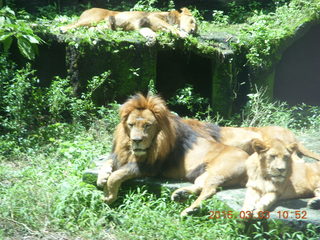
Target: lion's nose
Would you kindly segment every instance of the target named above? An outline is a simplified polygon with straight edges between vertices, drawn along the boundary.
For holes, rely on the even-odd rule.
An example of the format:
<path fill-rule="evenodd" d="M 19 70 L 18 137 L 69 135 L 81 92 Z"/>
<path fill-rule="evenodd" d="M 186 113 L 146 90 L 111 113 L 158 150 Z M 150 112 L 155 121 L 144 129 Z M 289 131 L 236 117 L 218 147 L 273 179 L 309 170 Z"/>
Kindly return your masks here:
<path fill-rule="evenodd" d="M 138 144 L 142 142 L 142 138 L 140 137 L 136 137 L 131 140 L 136 144 Z"/>

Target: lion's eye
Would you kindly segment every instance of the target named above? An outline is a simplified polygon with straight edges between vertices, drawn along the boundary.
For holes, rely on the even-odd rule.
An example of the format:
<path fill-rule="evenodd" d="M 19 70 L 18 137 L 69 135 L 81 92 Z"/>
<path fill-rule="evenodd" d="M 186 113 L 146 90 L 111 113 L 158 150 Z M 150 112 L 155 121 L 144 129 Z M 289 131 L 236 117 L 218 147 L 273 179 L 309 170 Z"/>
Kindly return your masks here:
<path fill-rule="evenodd" d="M 278 156 L 277 155 L 273 155 L 275 154 L 269 156 L 273 159 L 274 159 Z"/>
<path fill-rule="evenodd" d="M 148 128 L 152 125 L 150 124 L 148 124 L 148 123 L 144 125 L 144 128 Z"/>
<path fill-rule="evenodd" d="M 128 123 L 129 128 L 131 128 L 135 125 L 133 123 Z"/>
<path fill-rule="evenodd" d="M 286 155 L 282 158 L 286 161 L 288 161 L 290 158 L 290 156 L 288 155 Z"/>

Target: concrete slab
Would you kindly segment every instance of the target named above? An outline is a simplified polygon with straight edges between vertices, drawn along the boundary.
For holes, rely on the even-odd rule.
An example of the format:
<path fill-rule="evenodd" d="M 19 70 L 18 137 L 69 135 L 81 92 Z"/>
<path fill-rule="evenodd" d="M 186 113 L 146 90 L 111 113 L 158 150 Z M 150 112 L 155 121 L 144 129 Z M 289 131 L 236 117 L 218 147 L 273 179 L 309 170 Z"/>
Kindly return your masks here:
<path fill-rule="evenodd" d="M 307 208 L 307 203 L 308 199 L 295 199 L 293 200 L 289 200 L 278 202 L 270 212 L 270 217 L 266 217 L 269 219 L 274 219 L 283 221 L 295 227 L 302 228 L 310 223 L 316 225 L 320 225 L 320 210 L 315 210 Z M 240 214 L 241 208 L 244 200 L 245 192 L 245 188 L 240 188 L 238 189 L 230 189 L 219 191 L 216 195 L 217 198 L 222 201 L 230 207 L 233 211 L 233 215 L 237 215 Z M 156 189 L 160 189 L 164 187 L 174 190 L 180 187 L 190 185 L 192 184 L 185 182 L 168 180 L 153 178 L 144 178 L 142 179 L 137 179 L 131 180 L 126 184 L 133 185 L 146 185 L 152 187 Z M 83 174 L 83 181 L 89 184 L 96 185 L 97 173 L 98 168 L 86 170 Z M 244 218 L 243 216 L 239 215 L 239 218 Z M 100 165 L 99 161 L 97 165 Z"/>

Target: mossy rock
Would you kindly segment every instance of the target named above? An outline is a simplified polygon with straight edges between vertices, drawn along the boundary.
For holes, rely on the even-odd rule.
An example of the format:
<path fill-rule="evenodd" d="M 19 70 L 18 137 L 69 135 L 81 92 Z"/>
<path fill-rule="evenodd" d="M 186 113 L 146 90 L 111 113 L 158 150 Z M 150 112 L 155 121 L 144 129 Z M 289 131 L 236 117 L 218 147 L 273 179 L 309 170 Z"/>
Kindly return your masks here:
<path fill-rule="evenodd" d="M 280 220 L 296 228 L 303 229 L 308 224 L 312 224 L 320 226 L 320 211 L 308 208 L 307 203 L 309 199 L 294 199 L 292 200 L 279 201 L 270 211 L 270 216 L 267 220 Z M 154 178 L 138 178 L 140 179 L 135 179 L 125 182 L 124 186 L 133 186 L 142 185 L 147 186 L 151 191 L 160 192 L 162 188 L 168 188 L 173 191 L 181 187 L 191 185 L 191 183 L 173 180 Z M 245 195 L 245 188 L 237 188 L 233 189 L 224 189 L 218 192 L 215 196 L 217 198 L 233 209 L 233 215 L 239 215 L 238 218 L 243 219 L 245 215 L 241 214 L 240 215 Z M 103 163 L 103 158 L 93 163 L 97 167 L 84 171 L 83 176 L 83 181 L 89 184 L 96 185 L 97 175 L 99 166 Z M 215 209 L 216 212 L 219 212 L 219 209 Z"/>

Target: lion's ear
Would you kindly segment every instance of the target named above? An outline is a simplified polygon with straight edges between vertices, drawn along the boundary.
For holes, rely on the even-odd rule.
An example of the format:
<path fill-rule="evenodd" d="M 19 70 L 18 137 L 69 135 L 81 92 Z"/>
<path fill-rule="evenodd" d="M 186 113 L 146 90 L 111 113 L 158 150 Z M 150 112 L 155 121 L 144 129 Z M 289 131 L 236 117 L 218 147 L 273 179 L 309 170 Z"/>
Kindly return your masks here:
<path fill-rule="evenodd" d="M 287 148 L 290 153 L 292 153 L 298 149 L 298 147 L 297 143 L 292 143 L 288 145 Z"/>
<path fill-rule="evenodd" d="M 180 14 L 177 10 L 174 10 L 170 11 L 167 17 L 168 23 L 173 25 L 178 23 L 179 20 L 178 19 Z"/>
<path fill-rule="evenodd" d="M 268 145 L 267 145 L 262 141 L 259 139 L 252 139 L 251 144 L 254 151 L 258 153 L 266 152 L 269 148 Z"/>
<path fill-rule="evenodd" d="M 192 15 L 192 14 L 189 9 L 188 9 L 184 7 L 185 8 L 182 8 L 180 9 L 182 14 L 188 15 Z"/>

